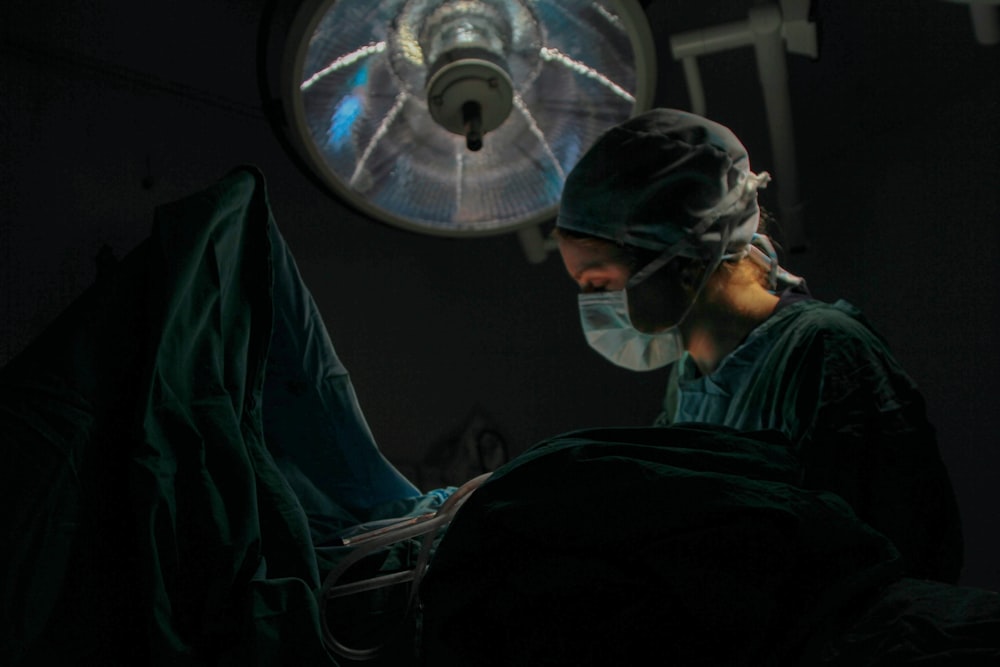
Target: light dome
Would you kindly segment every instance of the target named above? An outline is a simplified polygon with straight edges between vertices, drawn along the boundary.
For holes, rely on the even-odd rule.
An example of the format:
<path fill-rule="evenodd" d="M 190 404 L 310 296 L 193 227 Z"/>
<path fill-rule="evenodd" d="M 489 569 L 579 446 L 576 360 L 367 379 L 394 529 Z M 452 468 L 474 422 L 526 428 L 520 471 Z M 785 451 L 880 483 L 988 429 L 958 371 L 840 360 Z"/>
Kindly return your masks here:
<path fill-rule="evenodd" d="M 380 2 L 329 1 L 306 3 L 296 14 L 289 33 L 280 97 L 290 141 L 317 178 L 344 200 L 373 218 L 418 232 L 453 236 L 496 234 L 553 218 L 566 174 L 605 129 L 650 106 L 655 72 L 652 42 L 643 12 L 635 0 L 385 0 Z"/>

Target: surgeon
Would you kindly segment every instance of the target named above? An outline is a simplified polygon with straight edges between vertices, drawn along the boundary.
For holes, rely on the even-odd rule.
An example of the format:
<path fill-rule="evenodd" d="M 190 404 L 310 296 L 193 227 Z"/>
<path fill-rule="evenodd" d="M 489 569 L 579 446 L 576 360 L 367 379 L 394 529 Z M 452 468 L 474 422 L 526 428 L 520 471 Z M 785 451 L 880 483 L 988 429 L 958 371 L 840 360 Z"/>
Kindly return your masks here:
<path fill-rule="evenodd" d="M 780 267 L 772 244 L 761 228 L 757 192 L 771 180 L 767 173 L 753 173 L 745 147 L 729 128 L 694 114 L 670 109 L 653 109 L 605 132 L 567 177 L 554 233 L 567 271 L 580 288 L 579 307 L 584 333 L 590 346 L 613 363 L 637 372 L 669 367 L 666 395 L 657 424 L 703 423 L 749 431 L 780 431 L 800 459 L 802 486 L 839 493 L 865 521 L 891 539 L 900 552 L 907 576 L 956 583 L 962 564 L 962 538 L 956 501 L 917 387 L 857 309 L 842 300 L 831 304 L 812 299 L 803 280 Z"/>

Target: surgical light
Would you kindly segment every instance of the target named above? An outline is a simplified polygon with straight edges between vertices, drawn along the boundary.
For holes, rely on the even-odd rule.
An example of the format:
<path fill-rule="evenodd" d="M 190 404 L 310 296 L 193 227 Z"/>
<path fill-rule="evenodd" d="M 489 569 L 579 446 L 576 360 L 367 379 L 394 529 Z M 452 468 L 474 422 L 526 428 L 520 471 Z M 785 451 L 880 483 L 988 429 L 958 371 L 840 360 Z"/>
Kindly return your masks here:
<path fill-rule="evenodd" d="M 637 0 L 328 0 L 304 3 L 289 21 L 274 102 L 280 105 L 281 132 L 310 173 L 337 196 L 374 219 L 418 232 L 451 236 L 489 235 L 522 229 L 553 217 L 566 173 L 604 130 L 651 106 L 655 75 L 652 37 Z"/>

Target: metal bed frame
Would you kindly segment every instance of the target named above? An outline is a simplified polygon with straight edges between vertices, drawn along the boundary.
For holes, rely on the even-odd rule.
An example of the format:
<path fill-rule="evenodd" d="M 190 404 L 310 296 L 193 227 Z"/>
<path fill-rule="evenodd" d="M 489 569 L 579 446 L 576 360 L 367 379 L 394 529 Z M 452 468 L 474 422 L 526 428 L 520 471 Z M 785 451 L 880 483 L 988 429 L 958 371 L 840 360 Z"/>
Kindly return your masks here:
<path fill-rule="evenodd" d="M 378 656 L 384 645 L 362 648 L 349 647 L 333 635 L 327 616 L 327 610 L 332 600 L 392 586 L 410 583 L 406 612 L 407 616 L 414 608 L 420 583 L 427 570 L 435 537 L 448 526 L 459 509 L 471 495 L 493 473 L 484 473 L 462 484 L 437 511 L 400 519 L 396 522 L 342 539 L 342 545 L 355 548 L 326 576 L 320 591 L 320 615 L 324 641 L 329 650 L 342 657 L 357 661 L 372 660 Z M 399 542 L 423 536 L 414 567 L 350 583 L 337 583 L 356 564 L 379 550 Z"/>

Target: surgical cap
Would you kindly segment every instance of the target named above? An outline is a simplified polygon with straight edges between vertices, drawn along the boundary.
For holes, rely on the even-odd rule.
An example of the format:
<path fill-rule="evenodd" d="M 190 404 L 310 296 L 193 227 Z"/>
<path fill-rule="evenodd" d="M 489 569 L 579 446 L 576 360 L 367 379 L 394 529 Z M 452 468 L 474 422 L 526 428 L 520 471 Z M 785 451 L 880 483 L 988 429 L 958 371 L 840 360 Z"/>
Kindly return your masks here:
<path fill-rule="evenodd" d="M 556 227 L 650 250 L 672 250 L 674 254 L 718 258 L 731 255 L 745 249 L 756 232 L 759 214 L 755 190 L 765 185 L 770 176 L 751 173 L 747 151 L 735 134 L 723 125 L 688 112 L 659 108 L 643 113 L 605 132 L 571 171 L 564 186 Z"/>

